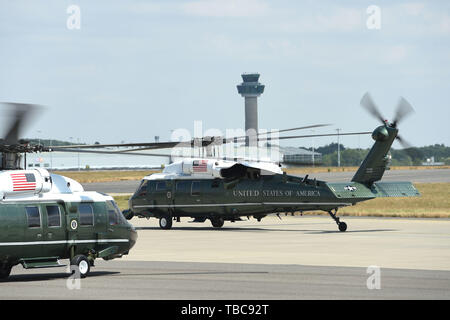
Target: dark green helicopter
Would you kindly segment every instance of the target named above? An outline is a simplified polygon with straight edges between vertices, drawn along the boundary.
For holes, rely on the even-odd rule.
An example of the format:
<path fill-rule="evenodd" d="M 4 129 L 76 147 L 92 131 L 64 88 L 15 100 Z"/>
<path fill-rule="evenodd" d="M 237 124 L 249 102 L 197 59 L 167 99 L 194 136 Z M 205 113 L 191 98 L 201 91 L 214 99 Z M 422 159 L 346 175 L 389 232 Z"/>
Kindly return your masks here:
<path fill-rule="evenodd" d="M 395 138 L 405 146 L 406 142 L 398 136 L 397 123 L 414 110 L 404 98 L 400 99 L 394 121 L 390 123 L 382 117 L 369 95 L 365 94 L 360 104 L 383 123 L 372 132 L 341 133 L 338 135 L 371 134 L 375 143 L 350 182 L 332 183 L 301 177 L 284 174 L 278 164 L 256 160 L 229 160 L 211 156 L 211 152 L 205 157 L 187 158 L 167 165 L 161 173 L 157 173 L 144 177 L 136 191 L 129 200 L 129 209 L 122 212 L 128 220 L 134 216 L 159 219 L 160 228 L 170 229 L 174 220 L 179 222 L 181 217 L 191 217 L 197 222 L 211 221 L 213 227 L 218 228 L 222 227 L 225 221 L 238 221 L 244 216 L 252 216 L 259 221 L 268 214 L 277 214 L 287 212 L 322 210 L 328 212 L 337 224 L 340 231 L 345 231 L 347 227 L 346 223 L 340 221 L 336 214 L 339 208 L 379 197 L 403 197 L 416 196 L 420 194 L 410 182 L 379 182 L 388 166 L 390 158 L 389 151 Z M 138 151 L 180 147 L 200 147 L 211 151 L 213 146 L 228 143 L 243 142 L 248 136 L 230 138 L 214 137 L 203 137 L 184 142 L 165 142 L 66 146 L 53 148 L 58 151 L 127 154 L 150 156 L 162 156 L 162 154 L 136 153 Z M 130 147 L 135 148 L 118 151 L 96 151 L 87 149 L 107 147 Z M 338 134 L 321 134 L 317 135 L 287 136 L 277 137 L 278 140 L 321 136 L 334 136 Z M 326 126 L 322 124 L 290 129 L 279 130 L 279 132 Z M 257 134 L 257 140 L 271 142 L 271 137 L 260 138 L 261 134 Z"/>
<path fill-rule="evenodd" d="M 185 159 L 166 166 L 162 173 L 157 173 L 144 177 L 140 185 L 129 201 L 129 210 L 123 212 L 129 220 L 132 216 L 145 217 L 155 217 L 159 219 L 160 228 L 171 229 L 173 219 L 180 222 L 180 217 L 193 217 L 195 222 L 203 222 L 209 218 L 214 228 L 221 228 L 225 221 L 238 221 L 243 216 L 252 216 L 259 221 L 268 214 L 287 212 L 322 210 L 328 212 L 337 224 L 340 231 L 346 231 L 347 225 L 336 216 L 339 207 L 352 206 L 359 202 L 381 197 L 407 197 L 420 195 L 411 182 L 379 182 L 388 166 L 390 158 L 389 151 L 395 139 L 406 145 L 405 141 L 398 136 L 398 122 L 411 112 L 412 108 L 406 100 L 401 98 L 394 121 L 390 123 L 382 117 L 369 95 L 367 93 L 360 103 L 383 123 L 372 132 L 372 138 L 376 141 L 350 182 L 330 183 L 313 179 L 288 175 L 282 172 L 278 165 L 271 163 L 243 161 L 238 162 L 214 159 Z M 316 135 L 282 137 L 278 139 L 285 139 L 315 136 Z"/>
<path fill-rule="evenodd" d="M 20 264 L 26 269 L 65 266 L 58 261 L 65 258 L 70 260 L 71 270 L 81 277 L 86 277 L 97 258 L 108 260 L 126 255 L 136 242 L 137 234 L 135 230 L 126 220 L 112 197 L 96 192 L 85 192 L 79 183 L 64 176 L 53 174 L 42 168 L 27 170 L 22 169 L 22 154 L 25 155 L 24 167 L 26 167 L 26 153 L 52 151 L 41 145 L 31 145 L 27 142 L 18 139 L 20 126 L 33 109 L 33 105 L 10 103 L 15 113 L 12 123 L 4 138 L 0 140 L 1 163 L 0 172 L 0 280 L 8 277 L 13 266 Z"/>

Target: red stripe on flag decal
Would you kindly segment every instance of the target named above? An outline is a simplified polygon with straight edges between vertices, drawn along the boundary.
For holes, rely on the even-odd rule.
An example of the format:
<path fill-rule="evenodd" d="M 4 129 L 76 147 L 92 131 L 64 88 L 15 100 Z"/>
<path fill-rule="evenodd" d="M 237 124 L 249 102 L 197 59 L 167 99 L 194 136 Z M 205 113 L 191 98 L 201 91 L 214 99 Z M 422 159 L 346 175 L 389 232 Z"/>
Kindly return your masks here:
<path fill-rule="evenodd" d="M 206 160 L 194 160 L 193 163 L 193 171 L 196 172 L 207 172 L 207 165 L 208 161 Z"/>
<path fill-rule="evenodd" d="M 12 173 L 11 176 L 12 181 L 13 185 L 13 191 L 30 191 L 35 190 L 36 186 L 36 184 L 34 174 L 16 173 Z"/>

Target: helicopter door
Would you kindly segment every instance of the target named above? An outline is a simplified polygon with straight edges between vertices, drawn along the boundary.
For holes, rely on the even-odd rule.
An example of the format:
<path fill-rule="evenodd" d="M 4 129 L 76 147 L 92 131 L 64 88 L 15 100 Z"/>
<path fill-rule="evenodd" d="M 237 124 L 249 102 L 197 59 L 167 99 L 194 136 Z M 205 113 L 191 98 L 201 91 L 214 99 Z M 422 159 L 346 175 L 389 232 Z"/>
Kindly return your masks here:
<path fill-rule="evenodd" d="M 165 181 L 160 181 L 156 183 L 156 187 L 154 193 L 153 192 L 154 198 L 154 203 L 158 209 L 158 211 L 163 211 L 161 212 L 166 213 L 168 210 L 169 205 L 171 205 L 172 201 L 172 188 L 171 184 L 170 184 Z"/>
<path fill-rule="evenodd" d="M 50 243 L 47 248 L 49 250 L 48 254 L 52 256 L 59 256 L 63 254 L 65 250 L 66 246 L 65 242 L 66 238 L 65 213 L 64 208 L 61 204 L 45 204 L 41 207 L 43 215 L 43 236 L 44 240 Z"/>
<path fill-rule="evenodd" d="M 65 203 L 66 215 L 66 222 L 67 240 L 72 241 L 77 240 L 78 238 L 79 218 L 79 214 L 78 214 L 76 205 L 71 203 Z M 73 246 L 73 244 L 69 244 L 69 247 Z"/>
<path fill-rule="evenodd" d="M 191 202 L 194 206 L 197 205 L 201 205 L 202 203 L 202 181 L 192 181 L 191 188 Z"/>
<path fill-rule="evenodd" d="M 43 235 L 42 220 L 42 215 L 40 207 L 36 205 L 26 205 L 25 208 L 26 223 L 25 227 L 26 227 L 24 235 L 25 235 L 25 241 L 33 243 L 34 242 L 43 241 L 44 239 Z M 44 253 L 43 246 L 37 245 L 35 246 L 31 246 L 30 253 L 26 255 L 32 255 L 39 256 Z"/>
<path fill-rule="evenodd" d="M 180 180 L 176 182 L 175 187 L 175 193 L 173 197 L 174 204 L 175 204 L 178 212 L 185 213 L 189 213 L 193 211 L 191 207 L 186 207 L 183 205 L 190 204 L 191 198 L 190 200 L 191 194 L 190 196 L 191 190 L 191 181 L 187 180 Z"/>

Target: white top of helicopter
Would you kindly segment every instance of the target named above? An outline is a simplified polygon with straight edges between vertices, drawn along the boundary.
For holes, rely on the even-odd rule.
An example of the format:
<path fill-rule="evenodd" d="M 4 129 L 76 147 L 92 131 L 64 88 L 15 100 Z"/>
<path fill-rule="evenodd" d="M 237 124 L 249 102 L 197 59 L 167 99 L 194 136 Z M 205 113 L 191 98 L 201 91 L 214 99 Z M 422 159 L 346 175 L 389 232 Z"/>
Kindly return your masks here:
<path fill-rule="evenodd" d="M 144 177 L 144 179 L 149 180 L 178 179 L 207 179 L 216 178 L 223 179 L 220 173 L 221 169 L 229 168 L 238 163 L 250 168 L 261 169 L 266 174 L 281 174 L 283 173 L 279 165 L 272 162 L 260 162 L 248 160 L 246 161 L 235 161 L 214 159 L 194 158 L 190 158 L 177 161 L 171 164 L 167 165 L 161 173 L 155 173 Z"/>
<path fill-rule="evenodd" d="M 70 178 L 63 176 L 51 173 L 44 169 L 39 168 L 28 170 L 12 170 L 0 171 L 0 203 L 14 202 L 19 201 L 38 201 L 40 202 L 60 200 L 68 202 L 93 201 L 99 201 L 112 200 L 114 199 L 110 196 L 96 192 L 85 191 L 80 183 Z"/>

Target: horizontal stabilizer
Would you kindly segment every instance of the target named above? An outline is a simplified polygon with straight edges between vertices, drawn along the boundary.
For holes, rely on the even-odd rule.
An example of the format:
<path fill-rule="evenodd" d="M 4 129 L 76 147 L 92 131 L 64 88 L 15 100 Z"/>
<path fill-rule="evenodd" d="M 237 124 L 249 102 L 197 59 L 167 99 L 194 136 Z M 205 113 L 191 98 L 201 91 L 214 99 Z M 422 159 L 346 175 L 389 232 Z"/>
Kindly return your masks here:
<path fill-rule="evenodd" d="M 328 186 L 338 199 L 358 199 L 358 201 L 380 197 L 407 197 L 420 196 L 420 194 L 411 182 L 380 182 L 374 183 L 370 186 L 361 183 L 353 182 L 346 183 L 327 183 Z"/>
<path fill-rule="evenodd" d="M 420 196 L 419 192 L 414 186 L 411 182 L 378 182 L 373 184 L 372 191 L 376 197 L 409 197 Z"/>

